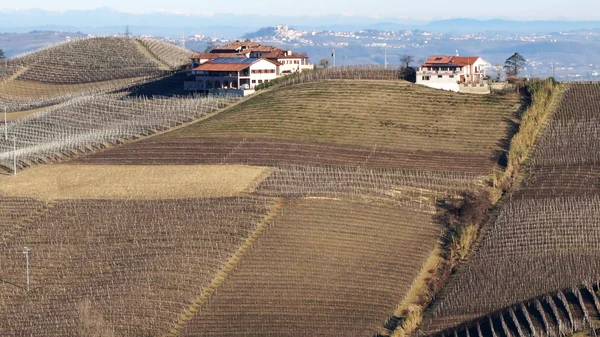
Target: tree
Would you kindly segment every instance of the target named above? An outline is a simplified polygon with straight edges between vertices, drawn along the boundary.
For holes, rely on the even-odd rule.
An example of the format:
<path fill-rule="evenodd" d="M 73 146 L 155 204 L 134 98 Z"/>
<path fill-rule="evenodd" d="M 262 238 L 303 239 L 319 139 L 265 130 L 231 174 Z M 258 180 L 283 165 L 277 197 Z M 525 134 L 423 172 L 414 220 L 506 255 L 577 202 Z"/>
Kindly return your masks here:
<path fill-rule="evenodd" d="M 216 41 L 210 41 L 207 45 L 204 52 L 206 53 L 210 53 L 213 50 L 218 47 L 218 43 L 217 45 Z"/>
<path fill-rule="evenodd" d="M 401 66 L 408 69 L 415 60 L 414 56 L 404 54 L 406 55 L 401 56 L 400 59 Z"/>
<path fill-rule="evenodd" d="M 4 51 L 1 49 L 0 50 L 0 59 L 4 59 L 5 57 Z"/>
<path fill-rule="evenodd" d="M 526 62 L 525 58 L 518 53 L 515 53 L 505 61 L 504 67 L 509 78 L 510 77 L 517 77 L 520 70 L 524 69 Z"/>
<path fill-rule="evenodd" d="M 320 60 L 319 65 L 323 68 L 328 68 L 330 65 L 330 60 L 328 58 L 324 58 Z"/>

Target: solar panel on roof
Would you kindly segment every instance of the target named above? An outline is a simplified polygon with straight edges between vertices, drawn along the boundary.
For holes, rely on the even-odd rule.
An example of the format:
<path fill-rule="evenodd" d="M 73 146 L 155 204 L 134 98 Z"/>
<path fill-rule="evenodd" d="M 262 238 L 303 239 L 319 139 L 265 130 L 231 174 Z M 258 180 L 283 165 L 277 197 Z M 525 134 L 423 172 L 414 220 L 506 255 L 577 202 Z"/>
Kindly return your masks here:
<path fill-rule="evenodd" d="M 435 61 L 439 61 L 443 59 L 440 57 L 439 57 L 435 59 Z"/>

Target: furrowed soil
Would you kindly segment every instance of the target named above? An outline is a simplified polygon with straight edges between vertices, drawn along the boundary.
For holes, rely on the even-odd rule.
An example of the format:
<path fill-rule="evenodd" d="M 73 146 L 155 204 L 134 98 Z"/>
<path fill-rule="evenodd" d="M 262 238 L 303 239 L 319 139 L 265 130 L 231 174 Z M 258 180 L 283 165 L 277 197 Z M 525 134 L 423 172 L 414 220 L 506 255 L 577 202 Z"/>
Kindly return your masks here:
<path fill-rule="evenodd" d="M 345 165 L 375 167 L 434 168 L 488 174 L 497 162 L 514 115 L 520 108 L 520 99 L 516 96 L 489 96 L 467 95 L 434 90 L 399 81 L 340 80 L 310 83 L 266 92 L 213 117 L 206 121 L 157 137 L 126 146 L 109 153 L 100 153 L 83 158 L 80 162 L 105 164 L 130 163 L 143 160 L 158 164 L 173 164 L 210 163 L 262 165 L 266 166 L 288 164 Z"/>
<path fill-rule="evenodd" d="M 236 196 L 250 188 L 256 179 L 268 173 L 269 168 L 244 166 L 200 166 L 188 165 L 158 166 L 144 165 L 140 166 L 74 165 L 44 165 L 32 168 L 20 173 L 16 176 L 0 176 L 0 195 L 19 197 L 33 197 L 46 200 L 69 199 L 157 199 Z"/>
<path fill-rule="evenodd" d="M 231 275 L 231 279 L 216 292 L 206 306 L 200 309 L 183 332 L 182 336 L 235 336 L 240 335 L 283 336 L 313 335 L 324 336 L 367 336 L 376 333 L 407 292 L 425 262 L 436 245 L 441 229 L 431 221 L 431 215 L 396 206 L 371 204 L 325 199 L 299 199 L 291 202 L 276 220 L 273 228 L 264 234 L 258 246 L 251 250 Z"/>
<path fill-rule="evenodd" d="M 22 214 L 35 219 L 25 230 L 13 230 L 10 238 L 0 243 L 0 329 L 2 336 L 157 336 L 166 332 L 183 309 L 189 306 L 222 268 L 224 264 L 255 229 L 272 206 L 273 199 L 248 197 L 163 200 L 60 200 L 49 205 L 45 211 L 35 211 L 43 206 L 36 201 L 3 197 L 0 200 L 0 224 L 10 218 L 25 224 L 26 220 L 2 211 L 5 206 L 25 205 Z M 23 248 L 30 247 L 30 292 L 26 291 Z"/>
<path fill-rule="evenodd" d="M 597 257 L 600 252 L 600 141 L 600 121 L 599 110 L 600 86 L 596 84 L 563 84 L 565 91 L 536 142 L 532 155 L 528 159 L 523 179 L 499 210 L 497 218 L 489 226 L 478 250 L 448 284 L 444 292 L 425 316 L 422 334 L 434 336 L 471 336 L 479 330 L 479 335 L 532 335 L 563 336 L 591 327 L 600 328 L 600 284 L 600 264 Z"/>

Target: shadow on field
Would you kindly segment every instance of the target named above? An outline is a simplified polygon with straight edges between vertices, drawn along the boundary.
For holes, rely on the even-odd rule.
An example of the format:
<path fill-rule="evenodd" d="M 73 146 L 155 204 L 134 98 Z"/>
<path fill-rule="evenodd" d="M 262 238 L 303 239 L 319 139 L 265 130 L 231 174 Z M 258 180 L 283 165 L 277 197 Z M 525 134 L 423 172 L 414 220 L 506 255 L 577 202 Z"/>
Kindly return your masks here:
<path fill-rule="evenodd" d="M 508 153 L 510 149 L 511 141 L 515 134 L 519 132 L 521 120 L 523 115 L 527 110 L 531 104 L 531 97 L 523 96 L 521 100 L 521 104 L 518 110 L 509 118 L 505 118 L 504 121 L 507 125 L 506 130 L 505 137 L 500 140 L 497 145 L 502 149 L 494 151 L 493 158 L 501 168 L 505 169 L 508 164 Z"/>
<path fill-rule="evenodd" d="M 194 91 L 188 91 L 184 90 L 184 81 L 188 80 L 188 77 L 185 71 L 180 71 L 168 76 L 140 85 L 130 88 L 131 92 L 130 97 L 149 97 L 156 96 L 169 97 L 194 95 Z"/>

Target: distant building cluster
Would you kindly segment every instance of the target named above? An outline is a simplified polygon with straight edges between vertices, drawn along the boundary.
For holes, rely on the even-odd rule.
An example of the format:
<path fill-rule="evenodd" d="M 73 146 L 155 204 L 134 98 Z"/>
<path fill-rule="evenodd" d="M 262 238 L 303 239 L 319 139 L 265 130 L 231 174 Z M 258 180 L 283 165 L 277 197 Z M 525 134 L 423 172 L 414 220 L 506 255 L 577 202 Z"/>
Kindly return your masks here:
<path fill-rule="evenodd" d="M 284 50 L 276 47 L 263 45 L 255 42 L 243 42 L 237 41 L 214 49 L 208 53 L 199 53 L 191 58 L 192 69 L 191 73 L 195 81 L 187 81 L 184 87 L 188 90 L 211 91 L 218 89 L 235 89 L 252 90 L 258 85 L 269 82 L 278 77 L 297 72 L 314 69 L 314 64 L 308 63 L 308 56 L 304 54 L 299 54 L 289 50 Z"/>

